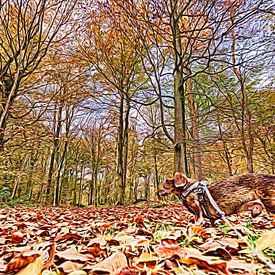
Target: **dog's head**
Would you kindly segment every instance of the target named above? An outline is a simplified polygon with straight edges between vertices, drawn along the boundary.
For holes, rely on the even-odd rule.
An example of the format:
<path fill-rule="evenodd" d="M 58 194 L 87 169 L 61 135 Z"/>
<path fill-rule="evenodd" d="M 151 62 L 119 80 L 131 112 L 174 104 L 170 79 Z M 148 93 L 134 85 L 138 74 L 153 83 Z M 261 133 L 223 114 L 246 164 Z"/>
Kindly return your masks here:
<path fill-rule="evenodd" d="M 185 189 L 189 186 L 189 180 L 184 174 L 180 172 L 176 172 L 173 178 L 167 178 L 164 183 L 163 186 L 164 187 L 157 192 L 158 196 L 165 196 L 170 194 L 174 194 L 178 196 L 180 196 L 181 191 Z"/>

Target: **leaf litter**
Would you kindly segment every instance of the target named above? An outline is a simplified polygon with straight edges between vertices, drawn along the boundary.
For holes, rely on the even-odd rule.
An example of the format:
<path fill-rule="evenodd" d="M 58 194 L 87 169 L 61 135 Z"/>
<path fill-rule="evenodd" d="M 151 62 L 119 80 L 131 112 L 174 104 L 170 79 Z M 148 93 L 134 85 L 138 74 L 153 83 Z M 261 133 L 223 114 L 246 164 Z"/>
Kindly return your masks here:
<path fill-rule="evenodd" d="M 138 205 L 116 207 L 58 208 L 37 207 L 30 208 L 22 207 L 6 208 L 0 209 L 0 274 L 11 275 L 65 275 L 110 274 L 114 275 L 177 274 L 268 274 L 274 273 L 273 264 L 265 264 L 275 260 L 275 243 L 274 216 L 264 214 L 252 220 L 247 213 L 228 217 L 232 228 L 227 225 L 221 224 L 213 227 L 207 220 L 203 226 L 195 225 L 192 217 L 179 202 L 174 202 L 163 205 L 163 203 L 149 201 Z M 261 253 L 261 257 L 256 257 L 255 252 Z M 245 237 L 240 239 L 239 235 Z M 253 251 L 248 247 L 253 247 Z"/>

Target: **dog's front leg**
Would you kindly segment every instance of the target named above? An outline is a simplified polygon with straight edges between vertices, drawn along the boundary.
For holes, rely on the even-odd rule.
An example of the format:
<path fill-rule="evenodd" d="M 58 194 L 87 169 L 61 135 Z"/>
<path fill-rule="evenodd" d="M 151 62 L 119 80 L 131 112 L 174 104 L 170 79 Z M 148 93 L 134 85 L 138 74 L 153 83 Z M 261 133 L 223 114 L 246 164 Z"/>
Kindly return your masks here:
<path fill-rule="evenodd" d="M 200 225 L 202 224 L 204 220 L 202 211 L 198 201 L 194 196 L 191 195 L 187 197 L 186 201 L 188 206 L 188 210 L 194 214 L 195 216 L 195 224 Z"/>

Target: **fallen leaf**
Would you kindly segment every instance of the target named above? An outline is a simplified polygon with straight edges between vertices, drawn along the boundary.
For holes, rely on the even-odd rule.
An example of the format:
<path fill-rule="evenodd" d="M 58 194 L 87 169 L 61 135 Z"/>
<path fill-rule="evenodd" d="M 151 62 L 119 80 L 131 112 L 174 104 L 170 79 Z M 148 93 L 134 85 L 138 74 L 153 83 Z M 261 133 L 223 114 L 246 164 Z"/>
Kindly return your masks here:
<path fill-rule="evenodd" d="M 20 231 L 16 230 L 17 231 L 13 231 L 12 234 L 12 240 L 17 243 L 18 243 L 22 242 L 24 238 L 24 234 Z"/>
<path fill-rule="evenodd" d="M 156 261 L 160 260 L 160 258 L 155 256 L 153 253 L 146 252 L 142 252 L 137 261 L 137 263 L 149 262 Z"/>
<path fill-rule="evenodd" d="M 101 262 L 91 267 L 94 272 L 96 271 L 101 272 L 108 272 L 111 274 L 116 274 L 118 273 L 124 268 L 128 265 L 126 256 L 121 252 L 119 251 L 113 254 L 109 257 L 105 259 Z"/>
<path fill-rule="evenodd" d="M 44 257 L 44 261 L 45 260 L 44 266 L 43 268 L 45 269 L 49 268 L 53 265 L 56 252 L 56 244 L 55 242 L 53 243 L 49 246 L 49 249 L 47 253 L 47 257 L 46 261 Z"/>
<path fill-rule="evenodd" d="M 272 231 L 268 231 L 262 234 L 258 240 L 256 240 L 256 248 L 261 251 L 269 247 L 275 247 L 275 230 L 270 230 Z"/>
<path fill-rule="evenodd" d="M 186 254 L 184 249 L 180 247 L 180 246 L 177 242 L 177 241 L 170 239 L 163 239 L 165 240 L 161 240 L 160 244 L 158 244 L 156 245 L 154 250 L 159 257 L 164 258 L 169 258 L 175 256 L 173 255 L 178 255 L 180 259 L 181 258 L 184 257 Z"/>
<path fill-rule="evenodd" d="M 42 256 L 39 256 L 39 257 L 35 259 L 36 260 L 30 263 L 25 267 L 17 273 L 15 274 L 18 275 L 40 275 L 43 268 L 44 262 Z"/>
<path fill-rule="evenodd" d="M 238 272 L 240 273 L 246 271 L 244 272 L 248 272 L 248 274 L 256 274 L 258 269 L 262 269 L 263 268 L 263 264 L 258 264 L 254 262 L 252 263 L 248 263 L 242 260 L 232 260 L 227 262 L 229 271 L 234 272 Z"/>
<path fill-rule="evenodd" d="M 84 264 L 70 261 L 66 261 L 64 262 L 60 265 L 58 267 L 62 269 L 65 273 L 69 273 L 80 269 L 84 266 Z"/>
<path fill-rule="evenodd" d="M 37 258 L 40 256 L 37 252 L 31 252 L 35 254 L 30 254 L 32 255 L 25 254 L 21 254 L 12 259 L 7 265 L 6 270 L 6 272 L 12 271 L 20 269 L 24 267 L 35 260 Z"/>
<path fill-rule="evenodd" d="M 180 259 L 179 262 L 188 265 L 197 265 L 198 267 L 211 272 L 217 272 L 217 274 L 230 274 L 228 271 L 227 266 L 227 262 L 223 261 L 221 261 L 215 257 L 210 257 L 201 255 L 198 250 L 192 249 L 187 249 L 187 253 L 186 257 Z"/>
<path fill-rule="evenodd" d="M 57 253 L 58 257 L 62 258 L 66 260 L 70 260 L 79 261 L 85 262 L 89 260 L 89 258 L 84 255 L 81 254 L 77 252 L 78 251 L 74 248 L 76 247 L 72 247 L 64 251 L 62 251 Z"/>

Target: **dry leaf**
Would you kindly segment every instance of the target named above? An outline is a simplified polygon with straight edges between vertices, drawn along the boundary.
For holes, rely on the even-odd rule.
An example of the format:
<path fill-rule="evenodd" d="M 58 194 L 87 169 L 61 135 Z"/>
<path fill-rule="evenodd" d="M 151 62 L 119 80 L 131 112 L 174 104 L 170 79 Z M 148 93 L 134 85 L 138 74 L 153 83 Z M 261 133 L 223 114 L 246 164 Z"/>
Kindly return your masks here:
<path fill-rule="evenodd" d="M 70 261 L 66 261 L 64 262 L 60 265 L 58 267 L 62 269 L 63 269 L 64 272 L 67 273 L 75 271 L 81 269 L 84 265 L 83 263 L 79 263 Z"/>
<path fill-rule="evenodd" d="M 161 241 L 161 243 L 156 245 L 154 250 L 159 257 L 164 258 L 169 258 L 175 256 L 173 255 L 178 255 L 180 259 L 186 255 L 185 249 L 181 248 L 177 241 L 170 239 L 165 239 Z"/>
<path fill-rule="evenodd" d="M 126 256 L 121 252 L 119 251 L 115 253 L 101 262 L 91 267 L 93 271 L 104 272 L 108 272 L 111 274 L 116 274 L 118 273 L 124 268 L 128 265 Z"/>
<path fill-rule="evenodd" d="M 160 260 L 160 258 L 155 256 L 153 253 L 146 252 L 142 252 L 137 261 L 137 263 L 149 262 L 156 261 Z"/>
<path fill-rule="evenodd" d="M 30 263 L 20 271 L 15 275 L 40 275 L 43 268 L 44 262 L 42 256 L 39 256 L 39 257 L 35 259 L 36 260 Z"/>
<path fill-rule="evenodd" d="M 261 251 L 269 247 L 275 247 L 275 230 L 271 230 L 273 231 L 268 231 L 262 234 L 258 240 L 256 242 L 256 248 Z"/>
<path fill-rule="evenodd" d="M 81 254 L 77 252 L 78 251 L 74 248 L 76 247 L 72 247 L 64 251 L 58 252 L 57 255 L 61 258 L 66 259 L 64 260 L 69 260 L 80 261 L 85 262 L 89 260 L 89 258 L 84 255 Z"/>
<path fill-rule="evenodd" d="M 28 254 L 22 254 L 14 258 L 8 263 L 6 268 L 6 272 L 20 269 L 24 267 L 35 260 L 37 258 L 40 256 L 37 252 L 32 252 Z"/>

